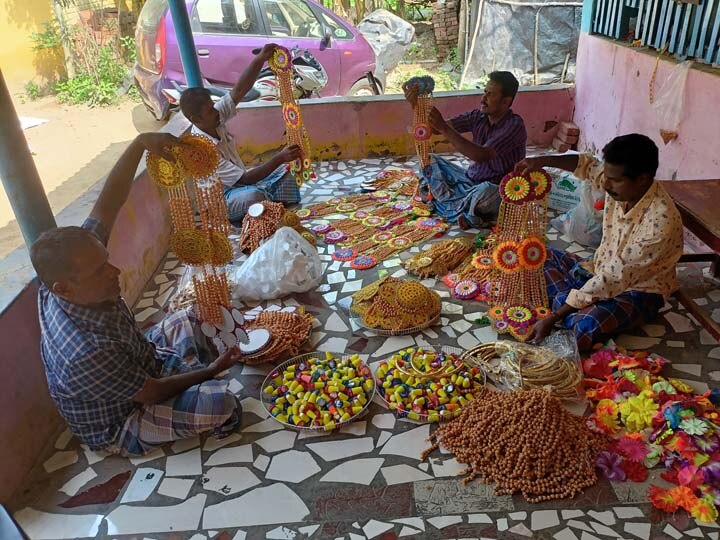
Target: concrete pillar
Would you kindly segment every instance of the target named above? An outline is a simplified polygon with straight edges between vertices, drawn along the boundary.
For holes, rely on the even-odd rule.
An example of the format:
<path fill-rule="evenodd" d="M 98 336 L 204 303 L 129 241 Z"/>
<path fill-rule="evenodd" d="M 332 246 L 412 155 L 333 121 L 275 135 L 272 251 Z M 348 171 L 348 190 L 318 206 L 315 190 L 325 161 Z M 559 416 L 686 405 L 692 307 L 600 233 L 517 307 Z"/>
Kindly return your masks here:
<path fill-rule="evenodd" d="M 196 53 L 195 46 L 185 0 L 168 0 L 170 10 L 177 39 L 183 67 L 185 74 L 188 87 L 203 87 L 202 77 L 199 64 Z"/>

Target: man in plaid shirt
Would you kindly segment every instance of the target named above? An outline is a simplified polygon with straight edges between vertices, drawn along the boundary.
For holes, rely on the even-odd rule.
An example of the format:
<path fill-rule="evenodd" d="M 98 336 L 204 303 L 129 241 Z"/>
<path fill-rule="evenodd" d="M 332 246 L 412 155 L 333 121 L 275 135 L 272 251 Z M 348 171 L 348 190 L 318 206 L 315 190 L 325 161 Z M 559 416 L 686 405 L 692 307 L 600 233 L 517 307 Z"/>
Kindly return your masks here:
<path fill-rule="evenodd" d="M 31 247 L 31 260 L 41 282 L 38 305 L 41 330 L 41 353 L 51 396 L 74 434 L 93 450 L 107 450 L 128 455 L 143 454 L 166 442 L 191 437 L 211 429 L 218 436 L 227 435 L 240 424 L 241 410 L 237 399 L 228 389 L 228 382 L 213 378 L 237 362 L 240 353 L 234 348 L 204 366 L 199 359 L 208 352 L 193 315 L 184 311 L 173 314 L 145 335 L 140 331 L 128 306 L 120 296 L 119 269 L 110 262 L 106 245 L 119 211 L 128 197 L 138 164 L 145 150 L 173 159 L 167 148 L 180 142 L 169 134 L 150 133 L 140 135 L 131 143 L 112 170 L 90 215 L 82 227 L 61 227 L 45 232 Z"/>
<path fill-rule="evenodd" d="M 277 153 L 266 162 L 247 170 L 239 155 L 233 136 L 227 131 L 226 122 L 237 114 L 236 106 L 252 87 L 264 63 L 271 57 L 278 45 L 267 43 L 241 75 L 232 90 L 214 105 L 209 90 L 205 88 L 189 88 L 181 94 L 180 107 L 185 117 L 193 123 L 192 133 L 210 138 L 216 145 L 222 157 L 217 173 L 225 188 L 225 196 L 228 206 L 230 220 L 236 223 L 242 220 L 250 205 L 259 201 L 268 200 L 289 204 L 300 202 L 300 193 L 295 179 L 287 169 L 286 164 L 302 157 L 300 148 L 296 145 L 289 146 Z"/>

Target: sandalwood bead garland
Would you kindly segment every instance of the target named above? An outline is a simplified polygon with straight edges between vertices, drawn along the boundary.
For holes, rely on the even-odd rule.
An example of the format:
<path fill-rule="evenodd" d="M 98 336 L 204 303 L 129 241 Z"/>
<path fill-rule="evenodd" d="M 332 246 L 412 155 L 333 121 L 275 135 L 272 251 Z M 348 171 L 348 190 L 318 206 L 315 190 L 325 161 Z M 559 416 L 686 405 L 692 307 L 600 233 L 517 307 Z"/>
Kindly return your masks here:
<path fill-rule="evenodd" d="M 258 355 L 243 359 L 243 363 L 254 364 L 269 362 L 273 363 L 286 358 L 296 356 L 302 346 L 308 339 L 312 330 L 313 316 L 302 309 L 298 312 L 272 311 L 263 311 L 253 320 L 246 325 L 246 329 L 264 328 L 270 331 L 272 338 L 270 344 Z"/>
<path fill-rule="evenodd" d="M 438 428 L 430 437 L 435 443 L 421 455 L 423 460 L 441 444 L 455 455 L 458 462 L 467 464 L 465 484 L 477 478 L 486 483 L 495 483 L 496 495 L 510 495 L 520 492 L 526 500 L 533 503 L 573 497 L 597 482 L 595 463 L 596 455 L 605 448 L 607 441 L 603 436 L 591 431 L 581 417 L 576 417 L 563 408 L 559 400 L 542 390 L 526 390 L 514 393 L 502 393 L 482 389 L 473 401 L 463 408 L 463 415 Z"/>
<path fill-rule="evenodd" d="M 421 278 L 425 278 L 437 276 L 443 276 L 451 271 L 460 264 L 470 253 L 472 249 L 471 242 L 466 239 L 451 239 L 433 244 L 428 250 L 420 252 L 410 259 L 405 262 L 404 265 L 408 272 L 412 273 Z"/>

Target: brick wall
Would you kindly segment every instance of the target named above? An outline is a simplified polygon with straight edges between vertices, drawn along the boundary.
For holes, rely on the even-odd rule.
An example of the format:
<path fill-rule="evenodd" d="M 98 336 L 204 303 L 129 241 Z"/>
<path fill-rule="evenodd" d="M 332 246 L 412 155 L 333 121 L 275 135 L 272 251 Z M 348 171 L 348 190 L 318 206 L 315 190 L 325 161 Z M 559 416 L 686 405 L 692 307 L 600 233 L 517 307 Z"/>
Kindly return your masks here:
<path fill-rule="evenodd" d="M 458 35 L 458 28 L 459 24 L 457 14 L 457 0 L 439 0 L 432 5 L 433 13 L 432 20 L 439 57 L 445 58 L 452 48 L 457 47 Z"/>

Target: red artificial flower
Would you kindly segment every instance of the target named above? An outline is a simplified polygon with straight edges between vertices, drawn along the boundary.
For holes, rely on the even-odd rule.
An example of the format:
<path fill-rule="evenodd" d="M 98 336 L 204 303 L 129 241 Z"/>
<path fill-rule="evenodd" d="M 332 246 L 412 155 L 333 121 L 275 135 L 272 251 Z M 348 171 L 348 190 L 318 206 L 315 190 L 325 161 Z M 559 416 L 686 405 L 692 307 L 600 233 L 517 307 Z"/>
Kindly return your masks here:
<path fill-rule="evenodd" d="M 635 383 L 628 379 L 623 377 L 617 382 L 617 388 L 618 392 L 623 393 L 628 393 L 637 394 L 639 393 L 639 389 Z"/>
<path fill-rule="evenodd" d="M 643 482 L 647 479 L 648 473 L 647 469 L 642 463 L 626 460 L 624 460 L 622 464 L 622 468 L 626 475 L 629 480 L 640 483 Z"/>
<path fill-rule="evenodd" d="M 617 441 L 617 448 L 618 452 L 630 461 L 638 462 L 642 462 L 648 454 L 648 450 L 644 442 L 641 439 L 624 436 Z"/>
<path fill-rule="evenodd" d="M 660 474 L 660 477 L 670 483 L 677 485 L 679 484 L 678 477 L 678 472 L 675 470 L 669 470 Z"/>
<path fill-rule="evenodd" d="M 648 493 L 648 497 L 653 506 L 659 509 L 669 513 L 675 512 L 678 508 L 679 505 L 669 491 L 654 485 L 650 485 Z"/>
<path fill-rule="evenodd" d="M 669 491 L 668 493 L 679 506 L 690 512 L 693 507 L 699 498 L 694 493 L 692 489 L 687 486 L 676 486 Z"/>
<path fill-rule="evenodd" d="M 704 472 L 695 465 L 689 465 L 682 468 L 677 475 L 678 483 L 682 486 L 686 486 L 693 490 L 705 482 Z"/>
<path fill-rule="evenodd" d="M 612 374 L 612 368 L 610 364 L 614 359 L 615 352 L 610 350 L 605 349 L 594 353 L 583 361 L 583 369 L 586 376 L 603 379 Z"/>
<path fill-rule="evenodd" d="M 595 210 L 603 210 L 605 205 L 605 203 L 604 199 L 599 199 L 593 205 Z"/>

